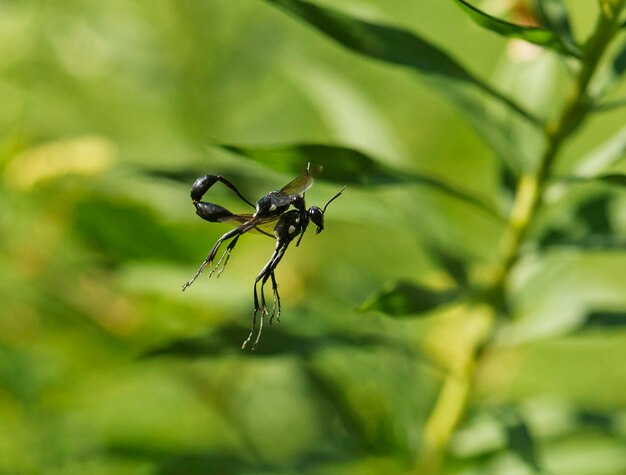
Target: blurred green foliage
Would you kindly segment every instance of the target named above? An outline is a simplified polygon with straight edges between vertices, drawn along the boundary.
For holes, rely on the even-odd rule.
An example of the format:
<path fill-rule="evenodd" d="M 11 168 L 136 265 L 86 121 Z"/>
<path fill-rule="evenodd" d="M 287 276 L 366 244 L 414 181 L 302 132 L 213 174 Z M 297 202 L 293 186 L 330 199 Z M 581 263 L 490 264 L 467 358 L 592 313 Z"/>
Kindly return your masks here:
<path fill-rule="evenodd" d="M 295 0 L 200 0 L 155 2 L 0 0 L 0 300 L 0 473 L 15 474 L 227 474 L 278 473 L 371 474 L 410 473 L 424 458 L 425 437 L 452 366 L 470 345 L 474 306 L 495 297 L 488 288 L 520 177 L 538 167 L 544 144 L 536 126 L 555 118 L 565 103 L 583 42 L 592 31 L 598 5 L 584 0 L 522 2 L 506 16 L 502 2 L 471 2 L 471 17 L 465 15 L 469 2 L 374 0 L 306 3 Z M 451 438 L 442 474 L 620 474 L 626 472 L 626 279 L 626 237 L 624 87 L 625 31 L 622 27 L 595 75 L 594 90 L 601 99 L 561 149 L 544 200 L 511 277 L 511 290 L 503 304 L 508 316 L 497 321 L 477 357 L 467 406 Z M 257 352 L 240 350 L 252 317 L 252 283 L 273 250 L 274 242 L 260 235 L 244 236 L 220 279 L 202 277 L 183 294 L 180 289 L 227 227 L 198 220 L 188 196 L 192 180 L 207 173 L 227 176 L 252 200 L 286 183 L 311 159 L 327 168 L 307 195 L 307 204 L 323 205 L 344 183 L 350 188 L 328 209 L 324 234 L 307 233 L 300 247 L 291 246 L 277 272 L 283 304 L 282 323 L 267 326 Z M 567 53 L 563 56 L 511 38 L 530 34 L 517 23 L 531 15 L 544 24 L 534 42 Z M 214 188 L 209 199 L 235 211 L 249 211 L 226 190 Z"/>

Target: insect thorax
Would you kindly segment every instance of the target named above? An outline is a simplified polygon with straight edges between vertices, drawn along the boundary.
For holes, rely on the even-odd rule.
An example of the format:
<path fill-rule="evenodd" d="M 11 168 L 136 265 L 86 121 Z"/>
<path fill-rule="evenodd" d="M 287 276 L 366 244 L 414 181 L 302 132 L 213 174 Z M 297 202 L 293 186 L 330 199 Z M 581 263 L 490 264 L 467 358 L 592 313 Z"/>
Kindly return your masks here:
<path fill-rule="evenodd" d="M 306 214 L 296 210 L 291 210 L 282 215 L 274 229 L 275 236 L 281 241 L 291 241 L 302 232 L 305 221 L 309 220 Z"/>
<path fill-rule="evenodd" d="M 285 195 L 280 193 L 277 191 L 271 191 L 257 201 L 255 217 L 259 217 L 262 218 L 279 215 L 285 212 L 290 207 L 290 202 L 285 199 Z"/>

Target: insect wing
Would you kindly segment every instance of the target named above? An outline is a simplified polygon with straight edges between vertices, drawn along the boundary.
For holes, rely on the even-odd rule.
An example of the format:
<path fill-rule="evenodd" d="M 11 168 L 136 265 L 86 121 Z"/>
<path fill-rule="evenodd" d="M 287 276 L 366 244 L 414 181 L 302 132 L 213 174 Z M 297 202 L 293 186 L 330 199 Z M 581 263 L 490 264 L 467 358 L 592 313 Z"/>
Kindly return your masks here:
<path fill-rule="evenodd" d="M 282 216 L 281 214 L 276 216 L 268 217 L 269 218 L 260 219 L 253 232 L 257 232 L 268 235 L 274 238 L 274 234 L 273 234 L 275 226 Z"/>
<path fill-rule="evenodd" d="M 305 170 L 293 180 L 278 191 L 286 195 L 293 195 L 300 194 L 304 192 L 311 187 L 314 181 L 314 177 L 321 171 L 321 166 L 308 166 Z"/>
<path fill-rule="evenodd" d="M 219 222 L 231 224 L 235 227 L 250 223 L 256 219 L 257 223 L 254 228 L 249 231 L 250 233 L 257 234 L 258 233 L 268 235 L 273 238 L 273 231 L 276 224 L 280 218 L 280 215 L 262 219 L 255 218 L 252 214 L 243 213 L 245 214 L 235 214 L 220 219 Z"/>
<path fill-rule="evenodd" d="M 226 223 L 236 226 L 240 226 L 240 225 L 248 223 L 254 219 L 252 214 L 243 213 L 245 214 L 234 214 L 220 218 L 219 217 L 219 222 Z"/>

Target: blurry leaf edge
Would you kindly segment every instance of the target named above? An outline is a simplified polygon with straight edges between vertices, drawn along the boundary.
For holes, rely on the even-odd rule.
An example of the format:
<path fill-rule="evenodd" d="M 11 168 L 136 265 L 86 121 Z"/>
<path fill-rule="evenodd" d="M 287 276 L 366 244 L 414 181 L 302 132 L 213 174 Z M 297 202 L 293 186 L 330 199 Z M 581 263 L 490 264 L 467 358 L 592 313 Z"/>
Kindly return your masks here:
<path fill-rule="evenodd" d="M 364 21 L 333 9 L 323 7 L 307 1 L 299 0 L 263 0 L 284 10 L 315 28 L 330 38 L 354 52 L 393 64 L 408 67 L 421 73 L 475 86 L 479 90 L 503 104 L 535 126 L 543 127 L 542 121 L 513 100 L 470 72 L 449 54 L 412 32 L 391 26 Z"/>
<path fill-rule="evenodd" d="M 426 316 L 433 310 L 456 301 L 465 293 L 461 289 L 455 288 L 444 290 L 433 289 L 418 283 L 407 280 L 400 280 L 384 286 L 369 297 L 355 310 L 360 313 L 375 311 L 391 317 L 413 317 Z"/>
<path fill-rule="evenodd" d="M 486 13 L 464 0 L 453 0 L 466 15 L 475 23 L 479 26 L 506 37 L 520 39 L 536 45 L 548 48 L 554 51 L 578 58 L 582 58 L 582 52 L 578 49 L 576 50 L 562 42 L 561 39 L 550 30 L 544 28 L 527 26 L 511 23 L 490 15 Z"/>
<path fill-rule="evenodd" d="M 428 174 L 413 172 L 405 172 L 391 168 L 374 159 L 369 155 L 353 148 L 333 145 L 310 143 L 300 143 L 292 145 L 278 146 L 247 147 L 231 144 L 212 142 L 212 146 L 254 161 L 282 173 L 298 174 L 309 162 L 313 165 L 322 165 L 323 171 L 322 179 L 343 185 L 374 186 L 413 184 L 428 186 L 436 190 L 480 209 L 501 222 L 505 219 L 495 206 L 483 197 Z"/>

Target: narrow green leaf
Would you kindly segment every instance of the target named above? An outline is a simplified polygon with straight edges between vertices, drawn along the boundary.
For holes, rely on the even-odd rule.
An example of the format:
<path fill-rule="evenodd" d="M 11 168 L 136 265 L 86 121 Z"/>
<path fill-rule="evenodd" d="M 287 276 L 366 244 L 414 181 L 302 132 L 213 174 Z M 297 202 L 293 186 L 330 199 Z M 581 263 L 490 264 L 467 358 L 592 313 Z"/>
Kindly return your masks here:
<path fill-rule="evenodd" d="M 508 413 L 505 419 L 505 427 L 507 438 L 507 445 L 510 450 L 515 453 L 526 463 L 536 471 L 541 472 L 542 470 L 539 461 L 533 437 L 526 423 L 519 414 L 507 411 Z"/>
<path fill-rule="evenodd" d="M 583 331 L 604 329 L 602 330 L 618 329 L 622 329 L 626 328 L 626 310 L 618 311 L 602 311 L 596 310 L 587 314 L 581 325 L 580 330 Z"/>
<path fill-rule="evenodd" d="M 609 173 L 600 175 L 588 177 L 568 177 L 564 179 L 564 181 L 574 183 L 584 183 L 601 182 L 609 185 L 613 185 L 619 187 L 626 187 L 626 174 L 614 173 Z"/>
<path fill-rule="evenodd" d="M 579 426 L 592 428 L 603 432 L 614 437 L 616 434 L 616 417 L 613 415 L 619 413 L 619 411 L 615 409 L 614 413 L 607 411 L 581 409 L 576 412 L 576 418 Z"/>
<path fill-rule="evenodd" d="M 608 193 L 597 196 L 594 196 L 578 204 L 571 221 L 557 228 L 550 229 L 540 240 L 540 247 L 544 248 L 557 247 L 566 247 L 580 250 L 599 251 L 622 251 L 626 249 L 626 240 L 615 233 L 610 211 L 611 197 Z"/>
<path fill-rule="evenodd" d="M 573 34 L 567 6 L 563 0 L 535 0 L 534 5 L 539 19 L 544 26 L 555 33 L 570 50 L 576 52 L 578 57 L 581 53 L 581 48 L 577 44 Z"/>
<path fill-rule="evenodd" d="M 471 73 L 447 53 L 412 32 L 389 26 L 359 20 L 341 12 L 300 0 L 264 0 L 283 9 L 309 24 L 348 49 L 363 55 L 390 63 L 407 67 L 426 75 L 474 86 L 510 108 L 531 122 L 540 125 L 538 120 L 509 98 L 494 89 Z"/>
<path fill-rule="evenodd" d="M 581 159 L 575 169 L 575 174 L 578 176 L 588 177 L 600 174 L 606 170 L 611 166 L 626 156 L 626 126 L 617 131 L 614 135 L 598 148 L 594 150 Z"/>
<path fill-rule="evenodd" d="M 600 92 L 595 95 L 599 98 L 606 96 L 611 90 L 620 84 L 620 81 L 626 71 L 626 41 L 624 41 L 617 50 L 611 60 L 608 68 L 601 70 L 595 79 L 597 90 Z M 623 105 L 622 101 L 618 100 L 607 104 L 600 103 L 594 104 L 592 110 L 598 112 L 610 110 Z"/>
<path fill-rule="evenodd" d="M 620 78 L 626 71 L 626 40 L 624 42 L 614 57 L 612 63 L 612 71 L 615 78 L 616 79 Z"/>
<path fill-rule="evenodd" d="M 610 111 L 626 106 L 626 98 L 622 98 L 620 99 L 604 102 L 599 103 L 593 106 L 592 112 L 605 112 Z"/>
<path fill-rule="evenodd" d="M 427 186 L 477 207 L 502 220 L 498 211 L 484 200 L 477 196 L 430 175 L 400 171 L 384 165 L 361 152 L 350 148 L 319 144 L 299 144 L 291 146 L 275 147 L 244 147 L 226 144 L 214 144 L 220 148 L 257 162 L 278 172 L 295 175 L 301 172 L 308 163 L 323 166 L 322 179 L 342 185 L 376 186 L 381 185 L 414 184 Z"/>
<path fill-rule="evenodd" d="M 349 49 L 361 54 L 392 63 L 413 68 L 425 74 L 439 75 L 464 82 L 475 83 L 477 79 L 449 55 L 413 33 L 393 27 L 372 23 L 353 18 L 341 12 L 299 0 L 266 0 L 297 16 Z"/>
<path fill-rule="evenodd" d="M 203 357 L 210 357 L 232 353 L 250 357 L 285 355 L 308 355 L 332 347 L 361 348 L 387 347 L 414 355 L 414 350 L 401 341 L 384 335 L 360 334 L 338 334 L 326 333 L 321 337 L 309 336 L 305 337 L 291 333 L 286 326 L 278 325 L 273 325 L 270 330 L 264 331 L 262 339 L 254 352 L 246 351 L 241 352 L 241 344 L 249 332 L 249 326 L 242 324 L 229 324 L 223 325 L 210 334 L 197 337 L 184 338 L 171 341 L 163 345 L 149 350 L 141 355 L 143 358 L 164 357 L 173 357 L 183 359 L 195 359 Z"/>
<path fill-rule="evenodd" d="M 445 248 L 437 243 L 431 243 L 426 245 L 429 254 L 440 267 L 461 287 L 466 287 L 469 285 L 468 266 L 466 260 L 458 254 Z"/>
<path fill-rule="evenodd" d="M 494 17 L 480 10 L 464 0 L 454 0 L 459 7 L 477 24 L 489 30 L 510 38 L 518 38 L 543 47 L 549 48 L 560 53 L 581 58 L 580 51 L 573 50 L 563 43 L 559 37 L 550 30 L 542 28 L 525 26 L 512 23 Z"/>
<path fill-rule="evenodd" d="M 568 248 L 586 251 L 609 251 L 622 252 L 626 251 L 626 239 L 620 238 L 612 235 L 595 234 L 576 238 L 571 238 L 564 236 L 559 236 L 558 239 L 551 239 L 546 242 L 542 243 L 542 247 L 549 248 L 557 247 L 560 248 Z"/>
<path fill-rule="evenodd" d="M 610 213 L 611 197 L 607 194 L 603 194 L 591 198 L 582 202 L 579 206 L 575 217 L 581 222 L 590 234 L 611 234 L 614 230 L 611 222 Z"/>
<path fill-rule="evenodd" d="M 461 293 L 458 289 L 443 291 L 431 289 L 415 283 L 405 281 L 401 281 L 389 287 L 381 290 L 377 292 L 365 301 L 358 309 L 358 311 L 378 311 L 390 316 L 399 317 L 422 315 L 441 306 L 452 302 L 456 300 L 460 297 Z"/>
<path fill-rule="evenodd" d="M 613 173 L 611 174 L 606 174 L 596 177 L 596 181 L 597 180 L 604 182 L 608 184 L 617 186 L 622 187 L 626 187 L 626 174 Z"/>

